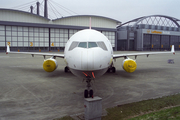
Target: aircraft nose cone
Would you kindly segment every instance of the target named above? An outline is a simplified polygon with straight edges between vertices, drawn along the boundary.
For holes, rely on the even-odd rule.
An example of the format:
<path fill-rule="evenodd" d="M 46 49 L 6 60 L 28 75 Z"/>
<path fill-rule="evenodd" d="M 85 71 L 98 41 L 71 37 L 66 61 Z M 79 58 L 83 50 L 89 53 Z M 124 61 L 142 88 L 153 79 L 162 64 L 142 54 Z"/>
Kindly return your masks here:
<path fill-rule="evenodd" d="M 82 50 L 81 57 L 81 69 L 84 70 L 93 70 L 94 68 L 94 51 L 88 50 L 84 50 L 83 52 Z"/>

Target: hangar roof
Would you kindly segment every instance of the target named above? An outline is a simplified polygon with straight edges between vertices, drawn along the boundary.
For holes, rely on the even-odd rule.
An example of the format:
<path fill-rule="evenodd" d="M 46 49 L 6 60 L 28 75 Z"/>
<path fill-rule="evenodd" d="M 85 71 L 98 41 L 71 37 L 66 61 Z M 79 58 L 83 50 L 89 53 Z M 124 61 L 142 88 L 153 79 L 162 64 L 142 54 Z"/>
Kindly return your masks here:
<path fill-rule="evenodd" d="M 38 15 L 27 12 L 17 10 L 9 9 L 0 9 L 0 14 L 1 18 L 0 16 L 0 21 L 7 21 L 18 22 L 22 22 L 37 23 L 48 23 L 49 19 L 43 17 Z"/>
<path fill-rule="evenodd" d="M 101 28 L 107 28 L 116 29 L 116 26 L 121 24 L 121 22 L 117 20 L 110 18 L 101 16 L 91 15 L 82 15 L 72 16 L 64 17 L 52 20 L 46 18 L 42 16 L 40 16 L 36 14 L 34 14 L 27 12 L 17 10 L 9 9 L 4 9 L 0 8 L 0 21 L 12 22 L 27 23 L 43 24 L 56 25 L 74 26 L 87 27 L 89 26 L 89 18 L 91 17 L 92 24 L 91 25 L 92 27 Z"/>
<path fill-rule="evenodd" d="M 109 28 L 116 28 L 116 26 L 121 24 L 121 22 L 117 20 L 110 18 L 101 16 L 91 15 L 75 15 L 77 16 L 72 16 L 64 17 L 57 19 L 51 21 L 55 24 L 67 25 L 78 26 L 89 26 L 90 16 L 91 18 L 91 26 L 94 27 Z"/>
<path fill-rule="evenodd" d="M 66 18 L 79 17 L 98 17 L 106 19 L 111 19 L 109 20 L 115 21 L 119 23 L 122 23 L 120 21 L 110 18 L 102 16 L 92 15 L 77 15 L 73 16 L 70 16 L 59 18 L 52 20 L 54 21 Z"/>
<path fill-rule="evenodd" d="M 145 16 L 137 18 L 122 24 L 117 27 L 118 28 L 120 28 L 122 26 L 127 26 L 125 25 L 129 26 L 134 27 L 138 25 L 138 24 L 142 24 L 153 25 L 160 26 L 175 27 L 180 27 L 179 23 L 177 22 L 180 22 L 180 20 L 176 18 L 164 15 L 151 15 L 149 16 Z"/>

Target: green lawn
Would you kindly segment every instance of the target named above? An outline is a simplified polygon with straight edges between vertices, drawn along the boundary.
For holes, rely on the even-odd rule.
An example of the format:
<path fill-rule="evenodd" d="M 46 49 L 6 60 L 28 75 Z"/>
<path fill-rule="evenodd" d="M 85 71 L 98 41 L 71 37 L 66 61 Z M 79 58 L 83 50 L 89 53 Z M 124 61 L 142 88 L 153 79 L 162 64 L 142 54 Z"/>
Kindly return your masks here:
<path fill-rule="evenodd" d="M 167 107 L 170 107 L 180 105 L 180 94 L 175 95 L 169 96 L 168 96 L 160 98 L 155 99 L 151 99 L 138 102 L 121 105 L 113 108 L 108 108 L 107 111 L 107 116 L 102 117 L 102 120 L 119 120 L 131 118 L 131 117 L 140 115 L 145 114 L 151 112 L 153 112 L 158 111 Z"/>
<path fill-rule="evenodd" d="M 177 107 L 171 108 L 163 110 L 156 112 L 154 112 L 140 116 L 133 118 L 127 120 L 180 120 L 180 108 L 179 106 Z"/>

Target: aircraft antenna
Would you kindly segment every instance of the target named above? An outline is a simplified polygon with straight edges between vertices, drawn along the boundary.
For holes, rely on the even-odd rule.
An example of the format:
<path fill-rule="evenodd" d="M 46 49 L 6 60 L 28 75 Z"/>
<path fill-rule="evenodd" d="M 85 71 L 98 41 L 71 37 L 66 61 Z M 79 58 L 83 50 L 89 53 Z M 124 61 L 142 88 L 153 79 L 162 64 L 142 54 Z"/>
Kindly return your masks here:
<path fill-rule="evenodd" d="M 90 22 L 89 25 L 89 29 L 91 29 L 91 16 L 89 22 Z"/>

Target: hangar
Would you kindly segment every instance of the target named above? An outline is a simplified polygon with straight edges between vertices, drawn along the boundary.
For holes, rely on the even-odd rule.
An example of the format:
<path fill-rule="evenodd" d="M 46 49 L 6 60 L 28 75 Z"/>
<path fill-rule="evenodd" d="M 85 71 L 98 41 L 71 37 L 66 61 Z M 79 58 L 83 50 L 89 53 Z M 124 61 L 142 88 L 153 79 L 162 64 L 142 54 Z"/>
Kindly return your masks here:
<path fill-rule="evenodd" d="M 110 18 L 101 16 L 89 15 L 79 15 L 66 17 L 62 17 L 57 19 L 48 19 L 46 3 L 45 8 L 44 16 L 40 16 L 37 8 L 37 14 L 34 14 L 31 9 L 31 12 L 26 12 L 18 10 L 8 9 L 0 9 L 0 51 L 6 51 L 6 46 L 9 45 L 11 46 L 11 50 L 16 51 L 63 51 L 66 43 L 71 36 L 75 33 L 80 30 L 89 28 L 89 19 L 91 16 L 91 23 L 92 29 L 98 30 L 106 36 L 110 41 L 114 50 L 136 50 L 140 51 L 151 50 L 169 50 L 174 43 L 176 51 L 180 49 L 180 27 L 179 22 L 180 20 L 169 16 L 161 15 L 154 15 L 141 17 L 127 22 L 122 24 L 120 21 Z M 47 0 L 44 1 L 47 2 Z"/>
<path fill-rule="evenodd" d="M 180 20 L 172 17 L 161 15 L 152 15 L 150 16 L 146 16 L 138 18 L 122 24 L 117 27 L 117 35 L 118 33 L 117 42 L 117 50 L 136 50 L 140 51 L 153 50 L 170 50 L 171 46 L 171 45 L 175 45 L 175 49 L 178 50 L 180 49 L 180 26 L 178 22 L 180 21 Z"/>
<path fill-rule="evenodd" d="M 66 43 L 71 36 L 75 33 L 80 30 L 89 28 L 89 20 L 91 16 L 91 23 L 92 29 L 95 29 L 101 32 L 106 36 L 107 36 L 111 43 L 113 47 L 113 49 L 116 49 L 117 33 L 116 26 L 121 24 L 121 22 L 120 21 L 105 17 L 101 16 L 89 15 L 78 15 L 74 16 L 64 17 L 57 19 L 51 20 L 47 18 L 47 13 L 45 13 L 44 17 L 37 14 L 22 11 L 9 9 L 0 9 L 0 51 L 6 51 L 6 46 L 9 45 L 11 46 L 11 50 L 18 51 L 59 51 L 64 49 Z"/>

